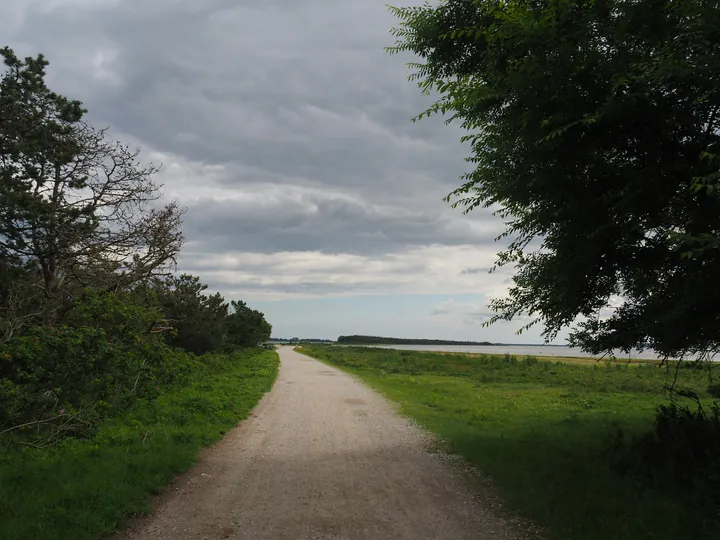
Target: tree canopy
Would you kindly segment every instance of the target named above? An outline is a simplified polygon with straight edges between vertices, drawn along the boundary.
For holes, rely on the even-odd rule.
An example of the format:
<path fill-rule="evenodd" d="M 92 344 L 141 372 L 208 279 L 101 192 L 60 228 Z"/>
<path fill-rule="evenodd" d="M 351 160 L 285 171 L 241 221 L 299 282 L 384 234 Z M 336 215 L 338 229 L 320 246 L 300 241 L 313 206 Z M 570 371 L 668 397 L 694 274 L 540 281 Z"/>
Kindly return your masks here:
<path fill-rule="evenodd" d="M 85 121 L 83 104 L 52 92 L 45 84 L 45 57 L 19 59 L 10 48 L 0 49 L 6 70 L 0 73 L 0 442 L 13 441 L 42 447 L 59 442 L 64 436 L 85 434 L 102 419 L 123 409 L 137 398 L 156 399 L 160 384 L 184 382 L 204 362 L 218 362 L 212 353 L 228 353 L 243 347 L 253 347 L 270 337 L 271 327 L 262 314 L 237 300 L 228 304 L 219 293 L 209 295 L 199 277 L 173 274 L 182 244 L 181 220 L 184 210 L 175 201 L 162 202 L 161 187 L 154 180 L 158 167 L 141 162 L 141 149 L 131 149 Z"/>
<path fill-rule="evenodd" d="M 44 294 L 64 302 L 71 300 L 77 288 L 91 285 L 110 290 L 117 290 L 168 272 L 184 241 L 180 229 L 182 210 L 174 201 L 159 206 L 160 188 L 152 179 L 159 168 L 139 162 L 140 150 L 109 140 L 105 131 L 96 129 L 83 121 L 84 110 L 80 102 L 72 101 L 49 90 L 45 83 L 45 69 L 48 63 L 42 56 L 20 60 L 8 47 L 0 50 L 7 69 L 0 80 L 0 214 L 0 253 L 5 261 L 13 261 L 37 269 L 42 275 L 41 287 Z"/>
<path fill-rule="evenodd" d="M 488 206 L 504 219 L 509 246 L 499 254 L 498 265 L 515 265 L 514 282 L 507 297 L 493 300 L 494 322 L 529 313 L 533 324 L 542 323 L 546 339 L 553 339 L 561 328 L 571 325 L 571 343 L 593 353 L 649 347 L 663 355 L 680 356 L 714 351 L 720 343 L 720 290 L 715 281 L 720 272 L 720 132 L 720 9 L 716 1 L 696 0 L 446 0 L 434 5 L 390 9 L 400 20 L 392 53 L 410 51 L 420 57 L 411 76 L 427 94 L 437 93 L 437 102 L 417 118 L 443 112 L 469 132 L 462 140 L 469 143 L 472 169 L 448 199 L 466 211 Z"/>

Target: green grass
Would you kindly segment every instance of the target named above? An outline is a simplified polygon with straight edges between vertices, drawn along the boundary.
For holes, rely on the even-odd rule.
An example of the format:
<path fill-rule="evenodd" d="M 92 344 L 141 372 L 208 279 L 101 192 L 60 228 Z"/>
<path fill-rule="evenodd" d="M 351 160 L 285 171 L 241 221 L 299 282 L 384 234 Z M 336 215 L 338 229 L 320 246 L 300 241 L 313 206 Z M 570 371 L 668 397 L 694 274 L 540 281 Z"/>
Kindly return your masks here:
<path fill-rule="evenodd" d="M 579 357 L 557 356 L 543 354 L 536 357 L 539 360 L 551 362 L 557 362 L 581 365 L 585 365 L 606 364 L 609 359 L 612 364 L 650 364 L 659 365 L 663 362 L 658 359 L 630 358 L 622 358 L 612 361 L 611 359 L 599 357 Z M 467 357 L 471 357 L 484 358 L 490 356 L 503 356 L 501 355 L 492 355 L 485 353 L 469 353 L 459 352 L 433 351 L 434 354 L 451 355 L 455 355 Z M 526 358 L 521 355 L 520 358 Z"/>
<path fill-rule="evenodd" d="M 277 353 L 270 351 L 249 350 L 225 356 L 210 356 L 189 385 L 179 388 L 160 389 L 160 396 L 153 402 L 139 402 L 120 416 L 106 421 L 91 440 L 65 440 L 61 445 L 44 451 L 27 448 L 21 452 L 5 453 L 0 459 L 0 537 L 4 540 L 73 540 L 96 539 L 114 531 L 127 517 L 148 512 L 149 494 L 157 493 L 178 474 L 188 469 L 200 449 L 221 438 L 225 431 L 246 417 L 264 393 L 271 388 L 278 370 Z"/>
<path fill-rule="evenodd" d="M 567 540 L 680 540 L 720 538 L 719 517 L 687 494 L 658 491 L 616 471 L 610 449 L 611 435 L 619 425 L 628 436 L 650 431 L 656 406 L 667 401 L 662 387 L 666 380 L 665 369 L 653 364 L 606 364 L 584 365 L 486 356 L 456 355 L 379 349 L 317 346 L 303 346 L 301 352 L 350 371 L 401 405 L 401 411 L 441 437 L 451 451 L 459 454 L 490 476 L 508 508 L 544 527 L 546 537 Z M 695 390 L 707 398 L 708 374 L 690 369 L 681 369 L 678 387 Z"/>

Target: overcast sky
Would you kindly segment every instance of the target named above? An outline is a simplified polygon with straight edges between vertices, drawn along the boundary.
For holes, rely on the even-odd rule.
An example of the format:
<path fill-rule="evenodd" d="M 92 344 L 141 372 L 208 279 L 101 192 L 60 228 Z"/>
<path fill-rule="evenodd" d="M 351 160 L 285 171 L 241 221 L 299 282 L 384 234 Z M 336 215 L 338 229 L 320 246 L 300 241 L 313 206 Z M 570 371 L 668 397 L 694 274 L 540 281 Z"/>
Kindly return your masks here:
<path fill-rule="evenodd" d="M 243 299 L 266 313 L 276 336 L 334 337 L 354 333 L 526 343 L 540 342 L 538 330 L 515 336 L 521 322 L 481 328 L 488 316 L 487 301 L 505 292 L 509 274 L 487 274 L 501 246 L 493 241 L 503 224 L 485 210 L 464 216 L 441 199 L 460 183 L 459 176 L 469 170 L 460 130 L 437 118 L 414 124 L 409 120 L 431 103 L 407 77 L 409 56 L 388 56 L 382 49 L 394 41 L 389 31 L 395 22 L 381 0 L 1 0 L 0 5 L 0 36 L 22 56 L 44 53 L 51 63 L 48 80 L 52 89 L 85 103 L 94 124 L 111 127 L 114 137 L 142 147 L 146 160 L 164 164 L 160 176 L 168 198 L 178 198 L 188 209 L 183 226 L 187 240 L 179 269 L 195 274 L 228 299 Z"/>

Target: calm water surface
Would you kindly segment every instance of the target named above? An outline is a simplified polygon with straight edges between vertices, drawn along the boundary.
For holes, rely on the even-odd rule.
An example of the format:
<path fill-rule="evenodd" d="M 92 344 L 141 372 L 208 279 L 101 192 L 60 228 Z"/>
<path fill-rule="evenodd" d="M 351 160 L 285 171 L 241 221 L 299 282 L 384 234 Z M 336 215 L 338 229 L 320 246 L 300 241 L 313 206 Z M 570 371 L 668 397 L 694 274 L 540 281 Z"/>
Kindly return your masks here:
<path fill-rule="evenodd" d="M 521 357 L 526 356 L 586 357 L 593 357 L 577 349 L 565 346 L 519 345 L 466 346 L 444 345 L 371 345 L 371 347 L 375 347 L 404 350 L 469 353 L 490 354 L 509 354 Z M 657 355 L 653 351 L 634 352 L 630 356 L 631 358 L 652 359 L 658 359 Z M 628 355 L 618 351 L 615 356 L 619 359 L 628 358 Z"/>

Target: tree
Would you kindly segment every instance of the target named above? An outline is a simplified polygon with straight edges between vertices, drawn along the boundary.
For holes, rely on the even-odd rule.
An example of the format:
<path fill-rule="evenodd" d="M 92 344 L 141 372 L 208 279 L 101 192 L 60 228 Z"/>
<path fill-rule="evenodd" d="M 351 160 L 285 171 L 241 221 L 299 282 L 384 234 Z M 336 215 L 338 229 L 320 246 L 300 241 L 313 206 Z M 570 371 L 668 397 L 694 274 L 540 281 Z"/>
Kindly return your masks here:
<path fill-rule="evenodd" d="M 255 347 L 260 343 L 269 340 L 272 332 L 272 327 L 265 319 L 264 314 L 259 311 L 252 309 L 243 301 L 231 301 L 232 312 L 227 319 L 227 339 L 230 344 L 237 347 Z"/>
<path fill-rule="evenodd" d="M 154 288 L 159 305 L 167 319 L 168 325 L 173 327 L 176 332 L 168 335 L 167 340 L 170 345 L 198 354 L 214 351 L 219 351 L 225 348 L 226 330 L 225 326 L 229 307 L 222 296 L 218 293 L 209 296 L 202 293 L 209 287 L 201 283 L 199 277 L 183 274 L 179 276 L 171 276 L 155 283 Z"/>
<path fill-rule="evenodd" d="M 715 281 L 720 273 L 720 205 L 718 189 L 720 158 L 720 10 L 716 2 L 701 0 L 446 0 L 433 7 L 390 8 L 400 20 L 392 53 L 411 50 L 423 60 L 410 64 L 415 71 L 411 76 L 426 93 L 439 93 L 437 102 L 417 118 L 443 112 L 469 132 L 462 140 L 470 143 L 472 171 L 463 177 L 464 184 L 447 197 L 467 212 L 479 207 L 490 207 L 505 220 L 509 247 L 499 254 L 498 265 L 515 265 L 514 283 L 507 296 L 490 303 L 496 312 L 493 322 L 529 313 L 533 324 L 543 323 L 545 337 L 552 340 L 560 329 L 572 324 L 571 343 L 595 354 L 615 349 L 650 348 L 665 356 L 679 356 L 716 351 L 720 342 L 720 289 Z M 614 298 L 620 305 L 606 313 Z"/>
<path fill-rule="evenodd" d="M 171 345 L 198 354 L 231 350 L 246 347 L 254 347 L 270 338 L 272 327 L 265 319 L 264 314 L 251 308 L 244 301 L 231 301 L 229 306 L 219 293 L 208 295 L 204 294 L 208 286 L 200 282 L 200 277 L 184 274 L 155 281 L 150 288 L 144 291 L 151 296 L 149 305 L 158 304 L 166 319 L 167 325 L 175 330 L 167 335 L 167 342 Z M 138 289 L 139 294 L 143 289 Z"/>
<path fill-rule="evenodd" d="M 133 150 L 119 142 L 109 140 L 105 131 L 96 129 L 81 120 L 85 112 L 79 101 L 72 101 L 49 90 L 44 81 L 47 62 L 43 56 L 21 60 L 8 48 L 0 50 L 7 68 L 0 81 L 0 255 L 5 259 L 35 264 L 42 274 L 40 284 L 47 297 L 61 297 L 63 292 L 91 285 L 106 290 L 116 290 L 167 272 L 182 244 L 180 221 L 183 210 L 174 202 L 161 206 L 155 205 L 162 193 L 151 177 L 159 170 L 153 165 L 142 165 L 139 161 L 139 149 Z"/>

